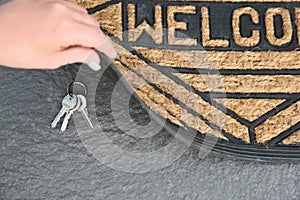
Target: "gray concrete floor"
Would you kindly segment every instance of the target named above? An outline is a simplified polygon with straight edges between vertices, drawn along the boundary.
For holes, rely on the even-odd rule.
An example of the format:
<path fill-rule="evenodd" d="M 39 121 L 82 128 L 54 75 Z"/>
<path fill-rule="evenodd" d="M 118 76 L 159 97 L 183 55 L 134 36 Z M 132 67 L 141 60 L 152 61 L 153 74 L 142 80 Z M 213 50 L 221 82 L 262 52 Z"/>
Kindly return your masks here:
<path fill-rule="evenodd" d="M 51 129 L 50 124 L 54 116 L 60 108 L 60 101 L 66 91 L 66 87 L 74 78 L 78 68 L 69 66 L 53 71 L 45 71 L 33 70 L 29 71 L 4 68 L 0 68 L 0 100 L 1 104 L 0 111 L 0 161 L 1 165 L 0 176 L 0 199 L 140 199 L 260 199 L 300 199 L 299 185 L 300 165 L 284 163 L 278 164 L 264 163 L 236 160 L 214 155 L 210 155 L 203 159 L 199 158 L 197 151 L 192 149 L 187 150 L 184 155 L 167 167 L 154 172 L 139 174 L 123 172 L 108 167 L 100 163 L 87 151 L 79 137 L 72 120 L 67 131 L 63 134 L 57 129 Z M 150 140 L 144 141 L 121 138 L 108 113 L 109 103 L 97 103 L 97 112 L 106 131 L 116 135 L 111 137 L 119 138 L 116 144 L 125 148 L 139 150 L 139 146 L 144 145 L 153 148 L 157 145 L 163 145 L 169 138 L 167 134 L 155 137 Z M 109 88 L 113 74 L 107 74 L 102 81 L 104 88 L 95 98 L 104 100 L 109 92 L 105 87 Z M 137 106 L 133 111 L 138 115 L 144 115 Z"/>

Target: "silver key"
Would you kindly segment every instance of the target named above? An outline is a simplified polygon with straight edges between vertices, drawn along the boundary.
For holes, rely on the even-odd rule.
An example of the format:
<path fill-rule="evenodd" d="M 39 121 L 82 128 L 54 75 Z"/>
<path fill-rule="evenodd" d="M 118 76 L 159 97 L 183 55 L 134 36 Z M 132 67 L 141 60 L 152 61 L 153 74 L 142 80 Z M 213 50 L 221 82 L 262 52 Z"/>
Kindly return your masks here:
<path fill-rule="evenodd" d="M 79 110 L 81 114 L 84 119 L 89 127 L 91 128 L 95 128 L 94 127 L 88 115 L 88 112 L 86 106 L 87 108 L 87 101 L 85 97 L 86 96 L 81 95 L 77 95 L 78 99 L 78 100 L 80 103 L 80 107 L 78 108 L 78 112 Z"/>
<path fill-rule="evenodd" d="M 77 102 L 75 106 L 67 112 L 62 124 L 61 129 L 62 133 L 63 132 L 66 130 L 69 123 L 69 121 L 74 112 L 79 109 L 80 105 L 81 105 L 79 100 L 78 96 L 73 94 L 73 97 L 77 99 Z"/>
<path fill-rule="evenodd" d="M 73 112 L 75 111 L 71 110 L 68 112 L 67 113 L 64 119 L 61 127 L 61 131 L 64 132 L 67 128 L 69 121 L 69 120 L 73 114 Z"/>
<path fill-rule="evenodd" d="M 76 95 L 70 96 L 69 94 L 67 95 L 66 95 L 62 101 L 62 107 L 61 109 L 51 124 L 52 128 L 55 128 L 62 117 L 77 105 L 78 101 L 78 97 L 77 99 Z"/>

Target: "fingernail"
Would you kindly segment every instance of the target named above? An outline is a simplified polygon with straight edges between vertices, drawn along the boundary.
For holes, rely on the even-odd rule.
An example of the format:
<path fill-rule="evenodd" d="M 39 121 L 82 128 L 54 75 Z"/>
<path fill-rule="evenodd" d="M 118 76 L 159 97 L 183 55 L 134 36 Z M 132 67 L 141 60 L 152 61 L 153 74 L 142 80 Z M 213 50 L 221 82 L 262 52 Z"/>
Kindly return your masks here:
<path fill-rule="evenodd" d="M 92 52 L 87 58 L 85 62 L 91 69 L 95 71 L 99 71 L 101 69 L 100 62 L 100 58 L 98 54 L 93 50 Z"/>
<path fill-rule="evenodd" d="M 88 65 L 91 69 L 95 71 L 99 71 L 101 69 L 101 65 L 100 67 L 99 63 L 94 62 L 90 62 L 89 64 L 88 62 Z"/>

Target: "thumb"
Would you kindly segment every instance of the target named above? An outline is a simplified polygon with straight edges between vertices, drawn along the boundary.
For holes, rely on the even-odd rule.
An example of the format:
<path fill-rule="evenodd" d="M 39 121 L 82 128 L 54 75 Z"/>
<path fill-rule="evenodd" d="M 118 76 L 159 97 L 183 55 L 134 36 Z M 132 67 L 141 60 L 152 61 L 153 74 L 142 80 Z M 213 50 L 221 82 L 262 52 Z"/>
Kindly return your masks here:
<path fill-rule="evenodd" d="M 101 66 L 100 68 L 99 62 L 100 64 L 100 59 L 96 52 L 93 49 L 84 47 L 72 47 L 59 52 L 54 56 L 53 61 L 55 62 L 54 65 L 59 66 L 61 66 L 69 64 L 78 62 L 87 63 L 90 68 L 96 71 L 100 70 Z"/>

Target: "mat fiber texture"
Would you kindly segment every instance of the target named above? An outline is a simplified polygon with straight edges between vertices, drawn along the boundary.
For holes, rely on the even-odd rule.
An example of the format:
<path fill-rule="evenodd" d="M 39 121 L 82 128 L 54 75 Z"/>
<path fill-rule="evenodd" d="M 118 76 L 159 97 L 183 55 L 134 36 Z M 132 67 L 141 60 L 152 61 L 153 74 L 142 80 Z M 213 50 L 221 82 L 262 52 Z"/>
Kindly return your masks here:
<path fill-rule="evenodd" d="M 200 134 L 212 134 L 226 142 L 257 146 L 297 146 L 300 142 L 300 68 L 299 46 L 300 42 L 300 3 L 292 0 L 270 1 L 222 0 L 193 1 L 125 0 L 77 0 L 78 3 L 86 7 L 96 17 L 105 33 L 112 37 L 119 56 L 114 64 L 137 94 L 147 105 L 150 109 L 174 124 L 195 130 Z"/>

